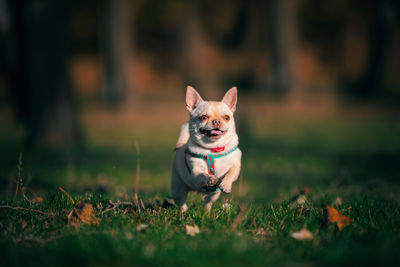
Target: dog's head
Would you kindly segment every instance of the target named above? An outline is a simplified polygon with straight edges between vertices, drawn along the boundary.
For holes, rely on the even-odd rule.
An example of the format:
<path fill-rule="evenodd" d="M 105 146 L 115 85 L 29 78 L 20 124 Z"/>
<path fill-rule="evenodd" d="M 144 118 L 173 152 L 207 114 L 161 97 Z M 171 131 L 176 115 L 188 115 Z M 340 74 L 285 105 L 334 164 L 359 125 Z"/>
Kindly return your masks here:
<path fill-rule="evenodd" d="M 209 148 L 226 145 L 236 134 L 235 124 L 233 114 L 236 108 L 237 98 L 237 88 L 233 87 L 228 91 L 220 102 L 214 101 L 204 101 L 195 89 L 189 86 L 188 85 L 186 95 L 186 105 L 187 109 L 190 113 L 189 128 L 190 135 L 193 141 L 204 147 Z"/>

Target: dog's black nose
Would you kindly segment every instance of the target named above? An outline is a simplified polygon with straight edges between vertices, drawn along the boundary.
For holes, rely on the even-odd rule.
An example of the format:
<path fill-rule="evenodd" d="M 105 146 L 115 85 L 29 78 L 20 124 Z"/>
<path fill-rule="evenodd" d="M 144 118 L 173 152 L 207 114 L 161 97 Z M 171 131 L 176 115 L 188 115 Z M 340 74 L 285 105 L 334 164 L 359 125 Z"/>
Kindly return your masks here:
<path fill-rule="evenodd" d="M 221 121 L 217 119 L 213 119 L 215 120 L 212 120 L 213 127 L 215 128 L 219 128 L 221 124 Z"/>

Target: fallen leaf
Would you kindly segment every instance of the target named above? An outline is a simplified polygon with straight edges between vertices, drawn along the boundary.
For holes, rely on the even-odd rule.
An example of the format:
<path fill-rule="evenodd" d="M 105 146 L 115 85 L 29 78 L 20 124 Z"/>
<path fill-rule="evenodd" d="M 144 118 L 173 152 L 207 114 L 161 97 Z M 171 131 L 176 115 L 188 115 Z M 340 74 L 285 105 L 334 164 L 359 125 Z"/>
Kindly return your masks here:
<path fill-rule="evenodd" d="M 194 226 L 187 225 L 185 226 L 186 230 L 186 234 L 191 236 L 195 236 L 195 235 L 200 233 L 199 227 L 195 224 Z"/>
<path fill-rule="evenodd" d="M 93 224 L 96 225 L 98 224 L 98 219 L 95 215 L 92 204 L 89 203 L 84 200 L 80 200 L 73 210 L 69 213 L 68 218 L 68 225 L 75 227 L 80 227 L 81 223 L 89 225 Z"/>
<path fill-rule="evenodd" d="M 304 195 L 297 195 L 296 198 L 291 201 L 290 202 L 290 209 L 292 209 L 298 206 L 301 206 L 305 204 L 306 202 L 307 197 Z"/>
<path fill-rule="evenodd" d="M 137 231 L 139 232 L 149 227 L 147 226 L 149 225 L 144 224 L 141 224 L 137 225 Z"/>
<path fill-rule="evenodd" d="M 313 234 L 308 230 L 304 228 L 304 229 L 301 230 L 296 232 L 291 233 L 291 237 L 298 240 L 312 240 L 313 238 Z"/>
<path fill-rule="evenodd" d="M 349 217 L 342 214 L 334 208 L 328 205 L 326 207 L 326 215 L 328 222 L 332 223 L 336 223 L 337 226 L 339 230 L 341 230 L 345 227 L 349 225 L 352 221 L 353 220 Z"/>
<path fill-rule="evenodd" d="M 263 228 L 256 228 L 258 229 L 254 229 L 253 232 L 255 235 L 260 236 L 266 236 L 267 234 L 266 230 Z"/>
<path fill-rule="evenodd" d="M 310 193 L 311 191 L 311 189 L 307 187 L 306 187 L 301 190 L 297 194 L 290 198 L 289 202 L 290 208 L 291 209 L 295 208 L 295 207 L 304 205 L 305 204 L 307 199 L 306 195 Z"/>
<path fill-rule="evenodd" d="M 304 187 L 300 192 L 300 193 L 305 194 L 309 194 L 311 191 L 312 190 L 308 187 Z"/>
<path fill-rule="evenodd" d="M 43 197 L 39 196 L 37 196 L 33 198 L 32 197 L 31 201 L 36 204 L 36 203 L 40 203 L 43 202 Z"/>

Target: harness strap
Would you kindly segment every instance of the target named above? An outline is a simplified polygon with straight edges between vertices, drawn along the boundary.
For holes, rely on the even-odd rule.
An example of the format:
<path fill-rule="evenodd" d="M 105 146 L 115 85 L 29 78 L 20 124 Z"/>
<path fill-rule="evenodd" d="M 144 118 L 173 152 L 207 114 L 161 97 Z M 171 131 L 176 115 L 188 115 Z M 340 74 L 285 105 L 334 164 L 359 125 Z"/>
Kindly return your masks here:
<path fill-rule="evenodd" d="M 202 158 L 202 159 L 206 160 L 208 168 L 208 173 L 211 175 L 215 175 L 215 159 L 223 157 L 235 151 L 238 147 L 238 145 L 234 148 L 230 151 L 226 153 L 220 154 L 212 154 L 212 153 L 205 155 L 195 153 L 191 152 L 188 148 L 185 152 L 184 162 L 189 172 L 190 173 L 191 173 L 187 160 L 187 155 L 198 158 Z M 207 186 L 206 185 L 205 190 L 209 192 L 218 191 L 220 190 L 219 184 L 212 186 Z"/>
<path fill-rule="evenodd" d="M 226 156 L 234 151 L 239 147 L 237 146 L 230 151 L 226 153 L 220 154 L 212 154 L 212 153 L 205 155 L 191 152 L 189 149 L 186 149 L 185 154 L 185 164 L 187 167 L 190 174 L 190 170 L 188 165 L 186 156 L 187 154 L 193 157 L 200 158 L 206 160 L 208 168 L 208 173 L 211 175 L 215 175 L 215 159 L 220 158 Z"/>

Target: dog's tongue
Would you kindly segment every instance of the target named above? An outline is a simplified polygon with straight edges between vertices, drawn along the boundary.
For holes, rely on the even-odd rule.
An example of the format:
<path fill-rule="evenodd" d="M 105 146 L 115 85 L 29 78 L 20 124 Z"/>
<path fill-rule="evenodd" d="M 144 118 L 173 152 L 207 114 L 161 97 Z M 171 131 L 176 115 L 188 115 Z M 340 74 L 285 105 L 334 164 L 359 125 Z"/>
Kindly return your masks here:
<path fill-rule="evenodd" d="M 210 133 L 212 135 L 221 135 L 222 133 L 222 131 L 218 130 L 211 130 Z"/>

